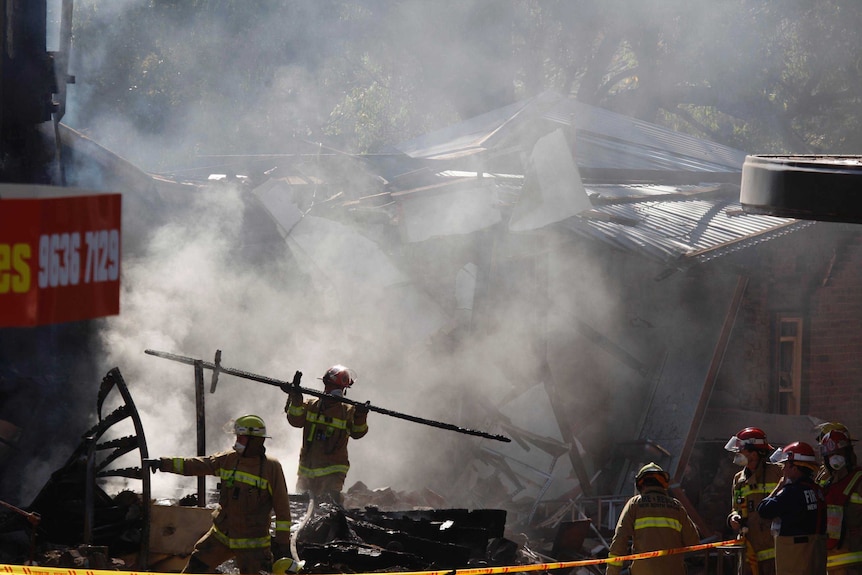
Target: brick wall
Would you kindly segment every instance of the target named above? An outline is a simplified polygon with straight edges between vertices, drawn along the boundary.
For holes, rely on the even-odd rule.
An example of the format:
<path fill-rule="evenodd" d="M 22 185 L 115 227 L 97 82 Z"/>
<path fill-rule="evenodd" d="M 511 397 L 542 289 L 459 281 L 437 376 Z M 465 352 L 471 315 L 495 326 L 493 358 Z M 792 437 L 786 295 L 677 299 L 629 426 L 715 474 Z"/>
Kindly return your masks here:
<path fill-rule="evenodd" d="M 807 229 L 761 245 L 755 254 L 750 254 L 745 266 L 749 274 L 749 282 L 711 403 L 715 407 L 731 407 L 750 410 L 777 411 L 775 387 L 775 324 L 778 314 L 798 314 L 804 319 L 802 412 L 822 419 L 842 421 L 858 436 L 862 437 L 862 230 L 862 226 L 830 224 L 820 222 Z"/>
<path fill-rule="evenodd" d="M 818 286 L 811 298 L 808 317 L 810 327 L 808 336 L 807 357 L 803 380 L 808 389 L 808 412 L 822 419 L 844 422 L 857 437 L 862 436 L 862 233 L 855 233 L 842 238 L 842 242 L 835 246 L 833 266 L 824 277 L 825 285 Z"/>

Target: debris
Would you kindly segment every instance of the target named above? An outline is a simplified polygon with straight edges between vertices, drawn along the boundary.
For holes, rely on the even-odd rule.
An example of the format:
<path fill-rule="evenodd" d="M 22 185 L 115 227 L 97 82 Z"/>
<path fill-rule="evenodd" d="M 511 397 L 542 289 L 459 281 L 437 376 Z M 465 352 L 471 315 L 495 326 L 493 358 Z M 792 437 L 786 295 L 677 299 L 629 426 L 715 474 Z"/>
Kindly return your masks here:
<path fill-rule="evenodd" d="M 148 475 L 139 467 L 113 468 L 109 465 L 128 453 L 147 459 L 146 444 L 134 405 L 118 369 L 113 369 L 102 380 L 97 403 L 98 423 L 82 435 L 81 444 L 62 467 L 54 472 L 28 509 L 15 513 L 0 505 L 0 560 L 13 564 L 35 564 L 67 568 L 157 570 L 161 572 L 179 572 L 185 565 L 195 543 L 210 527 L 212 509 L 194 506 L 198 499 L 193 493 L 175 501 L 149 501 Z M 507 534 L 508 509 L 487 508 L 477 509 L 451 508 L 445 497 L 427 488 L 416 491 L 399 491 L 390 486 L 373 489 L 358 481 L 345 492 L 344 506 L 330 502 L 312 502 L 307 495 L 290 494 L 295 550 L 307 573 L 437 570 L 539 563 L 554 559 L 571 560 L 590 556 L 583 547 L 606 549 L 599 541 L 585 538 L 592 525 L 589 519 L 576 517 L 574 501 L 544 504 L 539 514 L 530 500 L 521 511 L 501 489 L 500 501 L 516 511 L 519 526 L 531 536 Z M 111 496 L 98 485 L 102 478 L 144 479 L 143 494 L 127 489 Z M 135 422 L 136 436 L 108 440 L 106 432 L 117 423 L 131 418 Z M 115 411 L 104 416 L 100 413 L 108 395 L 119 390 L 124 400 Z M 231 561 L 220 566 L 221 572 L 237 572 Z M 28 536 L 36 528 L 36 549 Z M 40 517 L 37 526 L 23 518 Z"/>

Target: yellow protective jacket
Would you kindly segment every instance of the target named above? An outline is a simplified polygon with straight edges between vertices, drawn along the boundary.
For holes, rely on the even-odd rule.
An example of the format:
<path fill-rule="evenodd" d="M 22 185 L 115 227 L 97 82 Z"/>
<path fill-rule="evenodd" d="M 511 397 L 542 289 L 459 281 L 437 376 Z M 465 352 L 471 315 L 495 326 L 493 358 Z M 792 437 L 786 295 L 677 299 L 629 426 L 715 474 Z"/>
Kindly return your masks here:
<path fill-rule="evenodd" d="M 862 575 L 862 470 L 855 468 L 850 470 L 844 469 L 834 473 L 827 481 L 824 490 L 827 506 L 827 533 L 830 539 L 827 554 L 827 566 L 829 575 Z"/>
<path fill-rule="evenodd" d="M 737 514 L 743 518 L 743 524 L 749 529 L 745 535 L 746 545 L 746 558 L 754 573 L 774 573 L 775 546 L 771 526 L 772 520 L 760 517 L 756 510 L 760 501 L 771 493 L 781 479 L 781 470 L 779 466 L 768 464 L 763 459 L 755 470 L 744 468 L 735 475 L 732 482 L 732 511 L 728 518 L 728 523 L 732 515 Z M 763 562 L 769 563 L 754 569 Z"/>
<path fill-rule="evenodd" d="M 632 553 L 638 553 L 658 550 L 679 548 L 698 544 L 700 539 L 697 529 L 681 503 L 660 487 L 648 487 L 640 494 L 630 498 L 621 512 L 609 550 L 608 559 Z M 632 575 L 685 575 L 686 572 L 682 554 L 633 561 L 631 568 Z M 606 575 L 619 575 L 624 562 L 608 562 Z"/>
<path fill-rule="evenodd" d="M 325 400 L 316 397 L 303 402 L 300 394 L 292 394 L 285 408 L 289 424 L 294 427 L 303 428 L 303 440 L 299 462 L 298 474 L 306 477 L 313 478 L 339 473 L 346 475 L 349 468 L 349 462 L 347 445 L 350 438 L 359 439 L 368 433 L 367 410 L 357 410 L 355 406 L 332 400 Z"/>
<path fill-rule="evenodd" d="M 278 460 L 264 455 L 243 457 L 235 451 L 231 450 L 204 457 L 182 458 L 161 458 L 161 470 L 187 476 L 199 476 L 212 475 L 220 478 L 219 487 L 219 507 L 213 512 L 213 524 L 216 538 L 232 549 L 252 549 L 269 548 L 271 519 L 273 511 L 275 515 L 275 541 L 285 547 L 290 545 L 290 532 L 291 518 L 288 492 L 282 467 Z"/>

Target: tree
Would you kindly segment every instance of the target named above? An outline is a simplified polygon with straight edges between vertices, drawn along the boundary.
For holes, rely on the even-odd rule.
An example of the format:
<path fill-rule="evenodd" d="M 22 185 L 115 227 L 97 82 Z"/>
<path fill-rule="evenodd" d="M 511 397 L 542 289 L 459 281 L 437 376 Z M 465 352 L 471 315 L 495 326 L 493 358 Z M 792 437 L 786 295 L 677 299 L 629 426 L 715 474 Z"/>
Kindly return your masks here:
<path fill-rule="evenodd" d="M 73 72 L 78 76 L 79 108 L 74 121 L 111 147 L 114 141 L 133 149 L 149 136 L 162 142 L 154 149 L 172 161 L 200 153 L 259 153 L 284 151 L 292 140 L 323 141 L 346 151 L 369 152 L 551 89 L 589 103 L 756 153 L 853 153 L 861 142 L 858 113 L 862 59 L 857 31 L 862 23 L 862 6 L 852 0 L 824 0 L 815 4 L 801 0 L 638 0 L 457 0 L 345 0 L 325 3 L 221 0 L 152 0 L 148 5 L 84 0 L 76 4 Z M 110 129 L 120 119 L 134 128 L 134 136 L 122 137 Z"/>

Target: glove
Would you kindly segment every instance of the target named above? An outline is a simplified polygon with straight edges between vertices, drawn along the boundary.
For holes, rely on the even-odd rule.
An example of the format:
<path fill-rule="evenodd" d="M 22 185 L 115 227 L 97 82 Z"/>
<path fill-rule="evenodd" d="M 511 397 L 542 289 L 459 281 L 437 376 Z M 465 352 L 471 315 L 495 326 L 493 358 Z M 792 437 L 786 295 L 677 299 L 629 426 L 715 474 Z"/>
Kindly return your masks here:
<path fill-rule="evenodd" d="M 370 404 L 371 406 L 370 401 L 366 401 L 365 404 L 361 405 L 357 405 L 355 410 L 357 415 L 362 416 L 367 416 L 367 415 L 369 411 Z"/>
<path fill-rule="evenodd" d="M 161 469 L 161 460 L 157 458 L 149 458 L 142 460 L 144 470 L 148 469 L 154 474 Z"/>
<path fill-rule="evenodd" d="M 289 394 L 300 393 L 299 390 L 302 374 L 300 371 L 296 371 L 293 378 L 292 382 L 289 384 L 285 383 L 281 385 L 282 391 Z"/>

